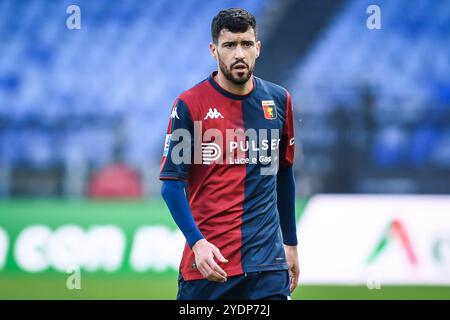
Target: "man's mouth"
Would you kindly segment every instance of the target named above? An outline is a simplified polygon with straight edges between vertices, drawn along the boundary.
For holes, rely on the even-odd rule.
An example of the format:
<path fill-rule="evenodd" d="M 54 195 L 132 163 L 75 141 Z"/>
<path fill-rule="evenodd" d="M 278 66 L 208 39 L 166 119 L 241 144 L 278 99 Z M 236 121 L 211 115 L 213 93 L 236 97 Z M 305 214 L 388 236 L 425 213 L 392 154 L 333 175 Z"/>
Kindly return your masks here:
<path fill-rule="evenodd" d="M 233 69 L 242 70 L 240 71 L 247 69 L 247 66 L 245 64 L 241 63 L 237 64 L 233 67 Z"/>

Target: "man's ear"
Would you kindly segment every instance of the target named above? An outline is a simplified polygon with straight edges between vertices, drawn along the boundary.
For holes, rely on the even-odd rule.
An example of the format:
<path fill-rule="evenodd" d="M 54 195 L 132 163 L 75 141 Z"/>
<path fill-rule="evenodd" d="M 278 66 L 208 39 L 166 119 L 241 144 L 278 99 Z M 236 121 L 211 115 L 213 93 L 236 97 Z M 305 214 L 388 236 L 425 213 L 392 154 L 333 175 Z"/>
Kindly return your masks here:
<path fill-rule="evenodd" d="M 259 42 L 258 40 L 256 43 L 256 58 L 258 58 L 260 54 L 261 44 L 260 40 Z"/>
<path fill-rule="evenodd" d="M 210 42 L 209 44 L 209 48 L 212 58 L 213 56 L 216 60 L 217 58 L 217 47 L 214 43 Z"/>

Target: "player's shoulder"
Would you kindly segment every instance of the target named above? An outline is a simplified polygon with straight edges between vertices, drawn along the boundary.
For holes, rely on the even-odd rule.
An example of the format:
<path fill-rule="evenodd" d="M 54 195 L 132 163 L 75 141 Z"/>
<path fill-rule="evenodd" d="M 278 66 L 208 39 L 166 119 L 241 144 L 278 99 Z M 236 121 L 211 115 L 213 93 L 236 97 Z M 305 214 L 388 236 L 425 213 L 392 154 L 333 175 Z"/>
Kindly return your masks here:
<path fill-rule="evenodd" d="M 284 87 L 273 82 L 259 78 L 260 77 L 255 77 L 256 81 L 257 81 L 260 88 L 260 89 L 268 92 L 273 95 L 279 96 L 283 98 L 287 98 L 290 94 L 288 90 Z"/>
<path fill-rule="evenodd" d="M 190 105 L 193 101 L 194 103 L 198 100 L 204 95 L 208 85 L 208 79 L 204 79 L 196 84 L 190 88 L 181 93 L 178 97 L 178 99 L 183 101 L 185 104 Z"/>

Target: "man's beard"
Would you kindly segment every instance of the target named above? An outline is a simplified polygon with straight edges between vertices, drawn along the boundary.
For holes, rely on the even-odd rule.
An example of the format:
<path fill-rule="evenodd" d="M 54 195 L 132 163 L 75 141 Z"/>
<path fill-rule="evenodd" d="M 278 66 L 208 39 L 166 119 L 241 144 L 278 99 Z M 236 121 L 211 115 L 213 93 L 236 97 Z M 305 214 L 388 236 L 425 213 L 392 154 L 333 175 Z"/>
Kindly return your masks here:
<path fill-rule="evenodd" d="M 241 61 L 237 62 L 236 62 L 228 69 L 227 67 L 222 61 L 219 56 L 219 65 L 220 69 L 226 78 L 228 80 L 233 83 L 237 85 L 242 85 L 246 83 L 249 80 L 253 73 L 254 68 L 255 67 L 251 68 L 246 63 Z M 242 76 L 234 76 L 232 72 L 234 65 L 239 64 L 237 63 L 242 63 L 246 65 L 248 69 L 242 69 L 245 70 L 245 71 Z"/>

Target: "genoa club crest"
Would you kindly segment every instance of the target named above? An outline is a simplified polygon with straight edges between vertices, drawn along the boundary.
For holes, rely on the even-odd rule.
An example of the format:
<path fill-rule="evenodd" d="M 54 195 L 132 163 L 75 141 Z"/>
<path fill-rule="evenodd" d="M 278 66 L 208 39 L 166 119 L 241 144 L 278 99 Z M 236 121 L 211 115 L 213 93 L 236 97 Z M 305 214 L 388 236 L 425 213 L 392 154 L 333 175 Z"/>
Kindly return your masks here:
<path fill-rule="evenodd" d="M 265 119 L 272 120 L 277 118 L 277 113 L 275 105 L 273 100 L 263 100 L 262 102 L 262 106 L 264 113 L 264 115 Z"/>

